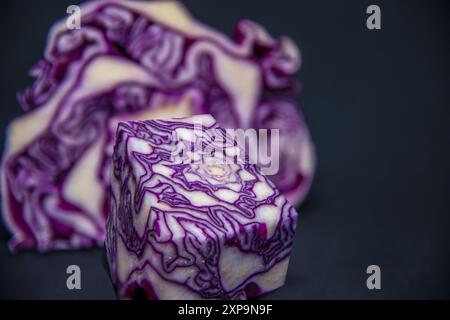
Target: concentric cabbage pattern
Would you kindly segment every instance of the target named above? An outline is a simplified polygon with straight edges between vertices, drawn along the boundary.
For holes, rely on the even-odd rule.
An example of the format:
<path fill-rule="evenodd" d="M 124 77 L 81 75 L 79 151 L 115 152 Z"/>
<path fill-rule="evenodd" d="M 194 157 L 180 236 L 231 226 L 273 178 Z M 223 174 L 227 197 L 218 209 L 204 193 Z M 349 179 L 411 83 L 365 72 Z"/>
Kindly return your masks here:
<path fill-rule="evenodd" d="M 140 295 L 153 299 L 188 299 L 207 298 L 240 299 L 261 294 L 281 286 L 284 282 L 298 214 L 295 210 L 256 166 L 248 163 L 227 163 L 223 161 L 224 152 L 211 155 L 210 150 L 220 150 L 224 144 L 226 149 L 240 149 L 235 142 L 224 143 L 225 131 L 219 128 L 211 116 L 198 116 L 182 119 L 119 123 L 113 161 L 111 212 L 108 218 L 106 245 L 111 272 L 121 298 L 135 298 Z M 192 145 L 202 145 L 207 152 L 198 151 L 191 157 L 195 162 L 186 161 L 185 157 L 172 157 L 175 146 L 174 131 L 186 143 L 185 150 L 192 150 Z M 194 122 L 202 121 L 201 136 L 194 134 Z M 215 129 L 215 136 L 209 133 Z"/>
<path fill-rule="evenodd" d="M 297 203 L 304 197 L 310 184 L 314 168 L 314 153 L 307 129 L 294 104 L 279 95 L 280 91 L 292 89 L 293 75 L 300 65 L 298 51 L 289 39 L 274 40 L 260 26 L 248 21 L 238 23 L 233 41 L 193 19 L 180 4 L 172 2 L 135 2 L 107 0 L 88 2 L 82 6 L 81 30 L 67 30 L 64 21 L 55 25 L 50 32 L 44 57 L 30 72 L 37 80 L 18 97 L 26 113 L 13 121 L 9 127 L 2 165 L 2 201 L 4 218 L 13 236 L 9 247 L 14 251 L 31 248 L 43 251 L 60 248 L 79 248 L 103 243 L 105 235 L 105 220 L 108 214 L 106 192 L 110 186 L 109 173 L 113 141 L 117 123 L 121 120 L 160 119 L 210 113 L 225 127 L 281 128 L 281 169 L 278 175 L 271 178 L 290 202 Z"/>

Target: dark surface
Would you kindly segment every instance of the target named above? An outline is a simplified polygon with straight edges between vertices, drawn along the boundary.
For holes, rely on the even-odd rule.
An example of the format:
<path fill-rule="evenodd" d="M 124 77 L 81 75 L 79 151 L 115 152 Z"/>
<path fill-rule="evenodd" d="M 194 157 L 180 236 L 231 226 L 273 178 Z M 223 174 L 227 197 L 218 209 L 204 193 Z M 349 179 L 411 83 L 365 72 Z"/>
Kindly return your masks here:
<path fill-rule="evenodd" d="M 286 285 L 266 297 L 279 299 L 330 298 L 450 298 L 450 215 L 449 90 L 450 64 L 449 23 L 450 5 L 436 1 L 272 1 L 250 0 L 218 1 L 186 1 L 195 16 L 228 34 L 232 31 L 234 23 L 242 18 L 249 18 L 263 24 L 274 35 L 287 34 L 298 43 L 302 51 L 304 64 L 299 75 L 305 89 L 299 98 L 318 151 L 318 171 L 310 197 L 300 211 L 301 215 Z M 25 253 L 13 256 L 6 249 L 7 234 L 1 225 L 0 242 L 0 298 L 89 298 L 109 299 L 115 297 L 101 249 L 72 252 L 56 252 L 43 255 Z M 41 57 L 48 29 L 56 19 L 64 16 L 67 6 L 77 1 L 3 1 L 0 21 L 1 49 L 1 108 L 2 146 L 6 123 L 21 112 L 14 93 L 32 83 L 27 74 L 29 67 Z M 382 31 L 369 31 L 365 25 L 367 5 L 377 3 L 382 9 Z M 82 272 L 82 291 L 66 290 L 66 267 L 71 264 L 80 265 Z M 369 291 L 366 287 L 366 267 L 372 264 L 380 265 L 382 272 L 382 290 Z"/>

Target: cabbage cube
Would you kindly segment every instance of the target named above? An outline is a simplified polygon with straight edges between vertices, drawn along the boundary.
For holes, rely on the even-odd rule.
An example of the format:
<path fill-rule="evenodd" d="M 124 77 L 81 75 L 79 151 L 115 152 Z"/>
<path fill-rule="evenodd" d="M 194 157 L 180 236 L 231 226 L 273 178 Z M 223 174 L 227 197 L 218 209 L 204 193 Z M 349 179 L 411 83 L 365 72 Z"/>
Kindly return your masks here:
<path fill-rule="evenodd" d="M 262 174 L 257 166 L 250 163 L 246 157 L 234 157 L 228 155 L 242 155 L 243 150 L 229 132 L 219 127 L 211 115 L 199 115 L 188 118 L 121 122 L 118 127 L 113 157 L 110 213 L 107 223 L 106 247 L 111 274 L 120 298 L 125 299 L 143 298 L 152 299 L 244 299 L 266 293 L 284 285 L 297 219 L 297 212 L 267 177 Z"/>

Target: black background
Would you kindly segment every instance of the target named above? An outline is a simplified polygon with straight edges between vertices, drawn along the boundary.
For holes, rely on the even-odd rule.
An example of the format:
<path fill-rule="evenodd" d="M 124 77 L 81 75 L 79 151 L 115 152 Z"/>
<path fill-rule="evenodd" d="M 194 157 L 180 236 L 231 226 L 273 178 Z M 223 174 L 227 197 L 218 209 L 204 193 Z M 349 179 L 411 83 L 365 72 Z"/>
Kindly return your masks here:
<path fill-rule="evenodd" d="M 313 188 L 307 201 L 300 209 L 300 218 L 295 245 L 285 286 L 264 298 L 271 299 L 311 299 L 450 298 L 450 207 L 449 98 L 450 56 L 449 27 L 450 5 L 439 1 L 385 1 L 279 0 L 275 1 L 247 0 L 207 1 L 193 0 L 185 2 L 195 16 L 229 35 L 238 19 L 249 18 L 264 25 L 274 35 L 289 35 L 300 45 L 304 63 L 298 77 L 305 89 L 298 99 L 310 127 L 318 155 L 318 168 Z M 109 299 L 116 298 L 106 268 L 103 250 L 57 252 L 41 255 L 29 252 L 11 256 L 6 247 L 7 234 L 2 224 L 0 235 L 0 298 Z M 27 70 L 42 56 L 47 32 L 52 23 L 65 15 L 66 8 L 77 1 L 10 1 L 0 5 L 1 77 L 1 142 L 3 146 L 5 127 L 10 119 L 22 113 L 14 93 L 32 83 Z M 82 290 L 69 291 L 66 287 L 66 267 L 71 264 L 80 265 L 82 272 Z M 366 28 L 366 7 L 371 4 L 380 5 L 382 14 L 382 30 L 371 31 Z M 380 265 L 382 273 L 382 290 L 366 289 L 366 267 L 372 264 Z"/>

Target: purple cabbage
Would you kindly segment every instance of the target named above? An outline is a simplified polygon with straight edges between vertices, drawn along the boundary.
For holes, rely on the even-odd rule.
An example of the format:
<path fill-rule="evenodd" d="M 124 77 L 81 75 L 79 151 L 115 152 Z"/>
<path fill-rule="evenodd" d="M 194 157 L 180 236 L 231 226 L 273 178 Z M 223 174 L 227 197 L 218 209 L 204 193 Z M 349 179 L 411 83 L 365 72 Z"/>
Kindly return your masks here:
<path fill-rule="evenodd" d="M 285 94 L 295 87 L 293 76 L 300 66 L 300 56 L 295 46 L 288 38 L 274 39 L 260 26 L 248 20 L 238 23 L 233 40 L 194 20 L 181 4 L 174 2 L 140 2 L 107 0 L 86 2 L 82 7 L 81 30 L 68 30 L 63 20 L 51 29 L 43 58 L 30 71 L 36 79 L 33 85 L 19 94 L 18 98 L 26 113 L 12 121 L 8 129 L 1 174 L 3 215 L 12 236 L 9 246 L 12 251 L 32 248 L 42 251 L 54 249 L 81 248 L 103 243 L 105 236 L 105 220 L 109 212 L 107 194 L 110 184 L 109 174 L 115 132 L 118 121 L 181 117 L 197 114 L 212 114 L 224 128 L 262 128 L 281 127 L 281 141 L 282 168 L 279 174 L 271 178 L 290 202 L 297 204 L 304 197 L 310 184 L 314 169 L 314 153 L 307 129 L 297 107 L 286 99 Z"/>
<path fill-rule="evenodd" d="M 117 288 L 119 297 L 125 299 L 141 297 L 152 299 L 242 299 L 266 293 L 284 285 L 297 219 L 297 212 L 267 177 L 260 172 L 258 166 L 249 163 L 248 158 L 241 162 L 231 156 L 231 161 L 224 161 L 227 154 L 242 154 L 243 150 L 236 140 L 208 115 L 180 119 L 121 122 L 118 126 L 111 179 L 111 210 L 108 218 L 106 248 L 112 278 Z"/>

